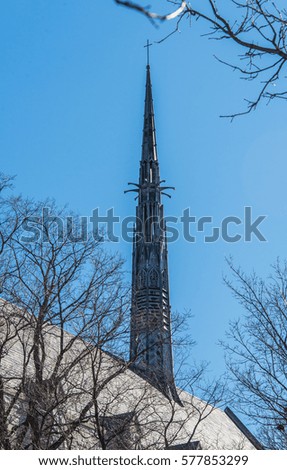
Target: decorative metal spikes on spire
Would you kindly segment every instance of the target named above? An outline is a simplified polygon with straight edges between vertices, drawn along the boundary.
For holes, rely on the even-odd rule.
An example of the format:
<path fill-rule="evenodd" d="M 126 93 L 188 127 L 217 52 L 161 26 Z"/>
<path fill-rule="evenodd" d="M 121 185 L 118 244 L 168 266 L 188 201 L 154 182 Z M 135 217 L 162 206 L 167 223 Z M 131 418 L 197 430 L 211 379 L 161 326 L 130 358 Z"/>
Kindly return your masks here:
<path fill-rule="evenodd" d="M 128 185 L 134 185 L 135 189 L 126 190 L 125 193 L 130 192 L 134 192 L 139 193 L 140 187 L 144 186 L 149 183 L 156 185 L 158 192 L 170 198 L 171 196 L 164 191 L 168 189 L 174 190 L 174 187 L 166 186 L 159 186 L 166 181 L 164 180 L 160 180 L 157 154 L 156 133 L 155 124 L 151 82 L 149 58 L 149 48 L 152 46 L 147 39 L 147 46 L 143 46 L 147 48 L 146 84 L 145 95 L 144 118 L 142 146 L 142 152 L 139 184 L 129 182 Z"/>

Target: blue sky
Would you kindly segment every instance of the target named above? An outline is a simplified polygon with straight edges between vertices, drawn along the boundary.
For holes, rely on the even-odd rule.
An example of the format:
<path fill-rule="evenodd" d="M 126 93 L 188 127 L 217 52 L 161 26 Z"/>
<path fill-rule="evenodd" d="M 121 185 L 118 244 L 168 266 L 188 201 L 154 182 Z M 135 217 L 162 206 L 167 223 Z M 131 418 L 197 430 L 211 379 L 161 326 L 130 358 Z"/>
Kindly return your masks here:
<path fill-rule="evenodd" d="M 140 156 L 146 60 L 144 45 L 148 37 L 154 43 L 170 32 L 171 25 L 152 26 L 144 17 L 116 6 L 112 0 L 12 0 L 1 2 L 0 41 L 1 86 L 0 91 L 0 128 L 1 170 L 17 176 L 15 189 L 25 195 L 40 199 L 53 196 L 60 205 L 67 203 L 82 215 L 91 215 L 92 209 L 98 206 L 103 213 L 113 206 L 117 215 L 123 217 L 135 214 L 135 203 L 131 195 L 123 195 L 129 181 L 137 181 Z M 245 206 L 251 206 L 255 218 L 260 215 L 268 216 L 260 227 L 268 241 L 227 243 L 221 239 L 211 244 L 204 243 L 202 235 L 198 234 L 196 243 L 190 243 L 181 238 L 169 246 L 171 304 L 175 311 L 191 310 L 190 333 L 197 343 L 192 353 L 194 359 L 211 361 L 210 370 L 216 373 L 224 370 L 223 352 L 216 343 L 223 338 L 229 321 L 242 315 L 242 310 L 222 282 L 222 275 L 228 271 L 224 257 L 230 256 L 248 272 L 252 269 L 266 277 L 277 256 L 285 257 L 287 220 L 286 197 L 286 103 L 282 102 L 262 103 L 256 112 L 231 122 L 218 115 L 245 109 L 244 98 L 253 98 L 258 89 L 255 83 L 248 83 L 214 59 L 214 53 L 227 61 L 241 50 L 230 42 L 211 41 L 201 36 L 206 30 L 200 22 L 184 22 L 181 33 L 173 35 L 169 40 L 151 47 L 151 66 L 159 158 L 162 178 L 176 187 L 171 200 L 165 200 L 165 215 L 179 216 L 187 206 L 196 217 L 212 216 L 216 225 L 229 214 L 242 218 Z M 131 276 L 131 244 L 122 242 L 110 248 L 117 249 L 126 259 L 127 276 Z"/>

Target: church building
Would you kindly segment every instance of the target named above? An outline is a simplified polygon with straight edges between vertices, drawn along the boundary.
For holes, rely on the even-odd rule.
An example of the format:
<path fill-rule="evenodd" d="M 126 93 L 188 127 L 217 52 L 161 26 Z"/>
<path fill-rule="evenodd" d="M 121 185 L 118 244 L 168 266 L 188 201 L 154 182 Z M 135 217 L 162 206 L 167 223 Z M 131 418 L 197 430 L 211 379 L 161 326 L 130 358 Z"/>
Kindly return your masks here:
<path fill-rule="evenodd" d="M 130 331 L 130 361 L 122 360 L 79 336 L 75 339 L 72 331 L 64 331 L 59 322 L 47 321 L 42 324 L 39 347 L 41 354 L 35 359 L 35 330 L 39 324 L 37 316 L 6 301 L 0 301 L 0 376 L 1 382 L 0 405 L 0 423 L 4 448 L 27 449 L 224 449 L 254 450 L 262 448 L 258 441 L 231 410 L 218 408 L 216 402 L 195 397 L 191 390 L 182 390 L 175 385 L 172 344 L 167 241 L 162 198 L 172 187 L 166 186 L 160 175 L 155 126 L 150 67 L 148 62 L 146 69 L 146 82 L 142 149 L 138 182 L 129 191 L 135 192 L 137 197 L 136 218 L 133 240 L 132 267 L 132 289 Z"/>

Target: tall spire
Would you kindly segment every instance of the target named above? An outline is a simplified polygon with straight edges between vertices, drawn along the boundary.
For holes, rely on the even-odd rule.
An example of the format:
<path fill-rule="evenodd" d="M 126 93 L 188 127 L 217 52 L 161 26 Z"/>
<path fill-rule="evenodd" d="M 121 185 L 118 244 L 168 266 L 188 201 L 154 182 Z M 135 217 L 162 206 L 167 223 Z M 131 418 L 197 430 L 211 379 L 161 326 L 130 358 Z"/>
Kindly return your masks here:
<path fill-rule="evenodd" d="M 154 118 L 154 114 L 152 94 L 152 89 L 150 73 L 150 67 L 151 66 L 147 65 L 146 70 L 146 89 L 145 98 L 144 121 L 143 135 L 142 150 L 142 159 L 147 160 L 157 160 L 156 138 Z"/>
<path fill-rule="evenodd" d="M 140 165 L 139 183 L 135 185 L 135 189 L 128 190 L 138 192 L 138 205 L 136 209 L 136 223 L 133 247 L 132 288 L 130 357 L 136 372 L 150 382 L 164 394 L 170 398 L 181 404 L 174 382 L 172 351 L 168 272 L 168 259 L 166 233 L 161 195 L 164 190 L 175 188 L 162 187 L 161 184 L 157 154 L 151 79 L 150 74 L 150 66 L 148 62 L 146 69 L 146 85 L 142 150 Z"/>

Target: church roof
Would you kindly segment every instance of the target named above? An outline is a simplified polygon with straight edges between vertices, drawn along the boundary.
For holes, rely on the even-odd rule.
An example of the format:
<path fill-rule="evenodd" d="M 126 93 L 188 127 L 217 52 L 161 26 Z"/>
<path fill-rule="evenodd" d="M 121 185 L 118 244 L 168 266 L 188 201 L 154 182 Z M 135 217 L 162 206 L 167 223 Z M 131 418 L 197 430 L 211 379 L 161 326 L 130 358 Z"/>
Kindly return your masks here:
<path fill-rule="evenodd" d="M 97 348 L 90 345 L 55 326 L 47 324 L 43 332 L 45 356 L 45 372 L 44 383 L 49 384 L 59 353 L 62 342 L 68 347 L 60 369 L 67 367 L 67 371 L 62 375 L 62 391 L 67 394 L 67 399 L 62 401 L 60 413 L 62 422 L 66 420 L 70 423 L 78 418 L 83 409 L 87 408 L 96 390 L 98 411 L 101 422 L 107 433 L 116 428 L 129 429 L 125 434 L 125 441 L 120 441 L 114 437 L 110 442 L 110 448 L 142 448 L 146 449 L 183 448 L 189 449 L 197 441 L 202 449 L 253 449 L 258 448 L 249 434 L 232 418 L 222 410 L 185 391 L 177 389 L 183 407 L 165 396 L 148 382 L 130 370 L 127 363 Z M 13 411 L 14 420 L 17 421 L 25 415 L 25 403 L 29 398 L 29 394 L 35 380 L 35 369 L 33 359 L 33 325 L 27 319 L 27 314 L 22 314 L 25 325 L 17 336 L 11 334 L 11 341 L 7 342 L 6 354 L 1 359 L 1 369 L 6 397 L 16 397 L 20 386 L 23 390 L 15 401 Z M 101 448 L 95 430 L 95 415 L 91 407 L 82 424 L 74 434 L 72 449 Z M 0 317 L 13 320 L 9 335 L 15 324 L 15 307 L 8 304 L 2 304 Z M 17 326 L 21 319 L 21 311 L 17 311 Z M 95 374 L 98 376 L 96 386 L 94 380 Z M 74 362 L 72 369 L 67 366 Z M 1 335 L 5 334 L 2 326 Z M 26 384 L 23 389 L 23 379 Z"/>

